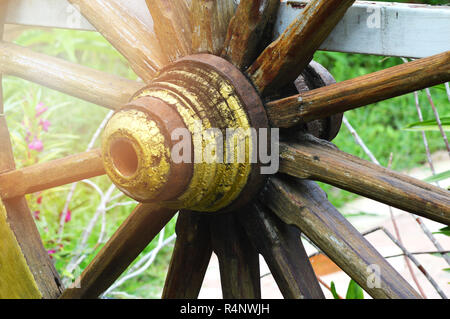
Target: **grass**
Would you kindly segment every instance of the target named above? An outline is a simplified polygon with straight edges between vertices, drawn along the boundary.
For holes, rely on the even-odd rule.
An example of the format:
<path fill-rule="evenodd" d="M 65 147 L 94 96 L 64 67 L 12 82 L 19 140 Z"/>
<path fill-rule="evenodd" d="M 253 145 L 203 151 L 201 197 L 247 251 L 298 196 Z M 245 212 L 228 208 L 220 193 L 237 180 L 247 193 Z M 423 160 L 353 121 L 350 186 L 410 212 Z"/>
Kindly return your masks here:
<path fill-rule="evenodd" d="M 5 109 L 13 143 L 15 157 L 19 167 L 49 160 L 84 151 L 91 137 L 108 111 L 102 108 L 19 79 L 5 76 L 3 81 Z M 402 130 L 406 125 L 418 121 L 413 95 L 407 95 L 348 112 L 346 116 L 381 163 L 387 165 L 390 153 L 394 154 L 392 166 L 395 170 L 408 169 L 424 163 L 426 158 L 420 132 Z M 46 248 L 57 251 L 51 255 L 59 273 L 66 274 L 65 268 L 80 240 L 83 232 L 100 202 L 100 197 L 91 186 L 80 183 L 70 204 L 71 220 L 66 223 L 61 247 L 56 240 L 60 217 L 70 186 L 66 186 L 28 196 L 31 210 L 40 218 L 36 220 Z M 123 59 L 98 33 L 66 30 L 27 30 L 15 40 L 17 44 L 29 46 L 38 51 L 131 79 L 136 77 Z M 341 53 L 319 52 L 314 58 L 326 67 L 339 82 L 402 63 L 401 59 Z M 119 290 L 140 297 L 159 298 L 170 258 L 171 245 L 161 251 L 152 267 L 142 275 L 124 284 Z M 131 210 L 132 206 L 120 206 L 109 211 L 106 215 L 106 237 L 110 237 Z M 334 142 L 341 150 L 368 159 L 344 126 Z M 90 254 L 79 266 L 83 270 L 101 246 L 95 249 L 102 224 L 98 221 L 87 243 Z M 331 201 L 338 207 L 356 196 L 326 185 L 321 185 L 328 191 Z M 445 92 L 438 88 L 432 88 L 433 99 L 442 116 L 449 115 L 448 101 Z M 44 149 L 40 152 L 28 149 L 27 130 L 43 141 Z M 445 147 L 438 132 L 427 132 L 432 153 Z M 425 120 L 434 118 L 425 95 L 421 92 L 420 101 Z M 104 191 L 109 187 L 110 183 L 106 177 L 99 177 L 92 180 Z M 36 107 L 41 102 L 49 109 L 36 119 Z M 39 126 L 38 119 L 50 121 L 51 125 L 47 133 Z M 166 236 L 174 233 L 175 219 L 166 228 Z M 156 239 L 143 253 L 149 252 L 156 244 Z"/>

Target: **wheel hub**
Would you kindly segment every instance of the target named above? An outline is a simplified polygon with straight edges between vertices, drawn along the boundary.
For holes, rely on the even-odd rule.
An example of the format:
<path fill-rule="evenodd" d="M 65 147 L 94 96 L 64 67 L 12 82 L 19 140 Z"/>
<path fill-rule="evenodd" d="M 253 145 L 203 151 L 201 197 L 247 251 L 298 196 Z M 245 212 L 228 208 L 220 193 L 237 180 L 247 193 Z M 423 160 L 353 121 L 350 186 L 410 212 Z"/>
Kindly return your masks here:
<path fill-rule="evenodd" d="M 241 72 L 228 62 L 216 56 L 205 54 L 200 54 L 184 58 L 162 70 L 152 83 L 137 93 L 129 104 L 115 113 L 105 128 L 102 145 L 103 158 L 106 171 L 113 182 L 127 195 L 141 202 L 163 201 L 167 206 L 208 212 L 217 211 L 243 204 L 259 191 L 264 180 L 259 171 L 259 164 L 255 156 L 257 141 L 252 132 L 257 132 L 261 136 L 260 128 L 268 128 L 268 122 L 263 105 L 257 92 Z"/>

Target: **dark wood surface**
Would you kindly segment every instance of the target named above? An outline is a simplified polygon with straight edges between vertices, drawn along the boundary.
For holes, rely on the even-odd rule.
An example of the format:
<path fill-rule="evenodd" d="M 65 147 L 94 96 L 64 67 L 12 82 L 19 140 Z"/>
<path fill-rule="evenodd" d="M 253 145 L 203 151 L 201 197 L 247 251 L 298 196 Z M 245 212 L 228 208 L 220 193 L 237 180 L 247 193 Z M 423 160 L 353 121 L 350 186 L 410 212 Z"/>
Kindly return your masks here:
<path fill-rule="evenodd" d="M 192 45 L 193 53 L 209 53 L 217 55 L 221 53 L 228 29 L 229 23 L 235 12 L 236 6 L 234 0 L 223 0 L 219 1 L 211 0 L 192 0 L 191 10 L 192 18 Z"/>
<path fill-rule="evenodd" d="M 280 171 L 293 176 L 321 181 L 409 212 L 446 224 L 450 224 L 450 192 L 430 184 L 361 159 L 338 150 L 330 143 L 309 136 L 302 141 L 280 144 Z"/>
<path fill-rule="evenodd" d="M 383 70 L 310 91 L 305 92 L 282 99 L 270 102 L 266 104 L 268 115 L 272 125 L 278 127 L 288 127 L 322 118 L 356 108 L 442 83 L 450 81 L 450 50 L 443 53 L 429 57 L 420 59 Z"/>
<path fill-rule="evenodd" d="M 253 82 L 263 95 L 269 95 L 275 92 L 275 90 L 293 82 L 298 77 L 301 72 L 311 61 L 315 52 L 331 32 L 344 15 L 347 9 L 353 4 L 354 0 L 311 0 L 303 10 L 279 38 L 267 47 L 247 71 Z"/>
<path fill-rule="evenodd" d="M 211 216 L 211 234 L 213 249 L 218 258 L 220 271 L 222 291 L 224 299 L 257 299 L 261 298 L 259 259 L 259 255 L 250 242 L 244 230 L 233 213 L 226 213 L 215 216 Z"/>
<path fill-rule="evenodd" d="M 212 252 L 209 219 L 207 214 L 188 211 L 181 211 L 178 216 L 176 231 L 177 237 L 165 283 L 162 298 L 167 299 L 193 299 L 197 298 L 201 288 L 205 274 L 211 258 Z"/>
<path fill-rule="evenodd" d="M 328 202 L 326 194 L 316 183 L 306 180 L 294 180 L 294 178 L 286 176 L 282 179 L 275 177 L 271 178 L 266 189 L 260 198 L 283 222 L 297 227 L 343 270 L 352 278 L 368 293 L 374 298 L 414 299 L 421 297 L 408 283 L 348 221 Z M 372 272 L 373 267 L 377 268 L 379 276 Z"/>
<path fill-rule="evenodd" d="M 271 34 L 271 25 L 276 17 L 280 3 L 280 0 L 241 0 L 235 14 L 229 25 L 223 51 L 222 56 L 226 58 L 238 68 L 243 69 L 250 66 L 263 48 L 260 46 L 264 45 L 263 40 L 266 34 Z"/>
<path fill-rule="evenodd" d="M 285 224 L 277 217 L 256 201 L 249 205 L 245 212 L 238 214 L 239 219 L 243 225 L 251 241 L 258 251 L 264 258 L 284 298 L 291 299 L 321 299 L 325 298 L 302 243 L 300 231 L 294 226 Z"/>

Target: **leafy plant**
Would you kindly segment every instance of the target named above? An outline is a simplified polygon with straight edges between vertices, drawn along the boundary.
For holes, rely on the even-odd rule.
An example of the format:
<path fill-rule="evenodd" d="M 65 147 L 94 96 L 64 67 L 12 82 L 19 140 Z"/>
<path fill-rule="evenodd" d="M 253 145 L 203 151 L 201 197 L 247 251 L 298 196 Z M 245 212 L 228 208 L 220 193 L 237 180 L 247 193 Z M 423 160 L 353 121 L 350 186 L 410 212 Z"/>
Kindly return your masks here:
<path fill-rule="evenodd" d="M 364 296 L 363 289 L 352 279 L 349 284 L 348 289 L 347 287 L 346 299 L 364 299 Z"/>
<path fill-rule="evenodd" d="M 440 131 L 440 129 L 436 119 L 432 119 L 434 120 L 429 120 L 421 122 L 415 122 L 410 124 L 404 128 L 405 130 L 414 131 Z M 443 116 L 445 117 L 440 117 L 441 125 L 443 130 L 446 131 L 450 131 L 450 116 Z"/>
<path fill-rule="evenodd" d="M 450 170 L 447 170 L 447 171 L 431 176 L 425 179 L 425 181 L 430 182 L 435 182 L 443 180 L 450 178 Z"/>
<path fill-rule="evenodd" d="M 450 226 L 445 226 L 447 227 L 441 228 L 438 232 L 434 232 L 434 234 L 444 234 L 442 235 L 450 236 Z"/>
<path fill-rule="evenodd" d="M 345 299 L 364 299 L 364 293 L 362 288 L 352 279 L 351 279 L 348 286 Z M 338 293 L 337 293 L 335 285 L 333 281 L 332 280 L 330 287 L 331 292 L 335 300 L 336 299 L 341 299 Z"/>

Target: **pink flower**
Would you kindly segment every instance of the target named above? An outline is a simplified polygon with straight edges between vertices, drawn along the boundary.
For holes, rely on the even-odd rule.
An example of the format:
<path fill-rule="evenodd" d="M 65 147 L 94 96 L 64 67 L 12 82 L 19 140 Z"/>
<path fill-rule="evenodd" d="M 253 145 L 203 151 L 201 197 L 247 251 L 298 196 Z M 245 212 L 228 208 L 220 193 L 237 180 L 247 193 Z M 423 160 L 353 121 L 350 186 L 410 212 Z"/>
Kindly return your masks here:
<path fill-rule="evenodd" d="M 39 124 L 45 132 L 48 132 L 49 127 L 51 126 L 51 122 L 47 120 L 40 119 Z"/>
<path fill-rule="evenodd" d="M 33 216 L 36 220 L 40 220 L 40 210 L 37 210 L 33 212 Z"/>
<path fill-rule="evenodd" d="M 42 141 L 36 138 L 34 138 L 34 139 L 29 145 L 28 143 L 28 148 L 32 150 L 37 150 L 35 151 L 41 152 L 43 149 L 44 148 L 43 143 Z"/>
<path fill-rule="evenodd" d="M 65 217 L 65 223 L 67 223 L 71 221 L 71 210 L 69 209 L 68 208 L 67 213 Z M 61 212 L 60 214 L 60 218 L 61 216 L 63 212 Z"/>
<path fill-rule="evenodd" d="M 42 195 L 38 197 L 36 201 L 38 203 L 36 204 L 41 204 L 42 203 L 42 199 L 43 199 Z"/>
<path fill-rule="evenodd" d="M 49 109 L 41 102 L 39 103 L 38 103 L 35 110 L 36 110 L 36 115 L 34 116 L 39 117 L 43 114 L 43 113 L 47 111 Z"/>
<path fill-rule="evenodd" d="M 56 250 L 54 249 L 49 249 L 51 250 L 47 250 L 47 251 L 50 256 L 50 258 L 54 258 L 53 257 L 52 255 L 56 253 Z"/>

